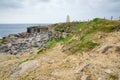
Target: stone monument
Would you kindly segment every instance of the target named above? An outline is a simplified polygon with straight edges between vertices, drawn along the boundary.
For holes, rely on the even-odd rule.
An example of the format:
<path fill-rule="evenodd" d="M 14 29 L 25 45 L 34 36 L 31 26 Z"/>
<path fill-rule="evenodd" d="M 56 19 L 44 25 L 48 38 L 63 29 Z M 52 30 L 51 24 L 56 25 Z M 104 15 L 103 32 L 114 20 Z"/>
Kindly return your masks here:
<path fill-rule="evenodd" d="M 69 15 L 67 15 L 66 22 L 70 22 L 70 18 Z"/>

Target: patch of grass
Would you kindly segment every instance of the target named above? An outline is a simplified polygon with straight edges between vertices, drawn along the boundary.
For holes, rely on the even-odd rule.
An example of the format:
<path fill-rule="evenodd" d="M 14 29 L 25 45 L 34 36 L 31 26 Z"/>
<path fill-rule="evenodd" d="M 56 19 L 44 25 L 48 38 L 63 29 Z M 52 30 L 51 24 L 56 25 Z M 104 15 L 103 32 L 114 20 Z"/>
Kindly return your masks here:
<path fill-rule="evenodd" d="M 52 40 L 47 41 L 45 45 L 45 47 L 49 49 L 50 48 L 54 47 L 57 43 L 57 40 L 56 39 L 52 39 Z"/>
<path fill-rule="evenodd" d="M 65 43 L 69 41 L 72 37 L 72 35 L 68 35 L 66 38 L 62 38 L 57 41 L 60 42 L 64 44 Z"/>
<path fill-rule="evenodd" d="M 82 50 L 87 50 L 88 51 L 99 45 L 98 43 L 94 43 L 93 41 L 84 41 L 86 42 L 82 42 L 79 47 L 81 51 Z"/>
<path fill-rule="evenodd" d="M 97 46 L 99 45 L 94 37 L 96 34 L 96 33 L 100 32 L 104 33 L 108 33 L 112 32 L 116 30 L 116 25 L 119 25 L 120 23 L 120 22 L 116 21 L 107 20 L 105 19 L 96 18 L 88 22 L 78 22 L 64 23 L 57 25 L 56 25 L 55 29 L 59 32 L 61 32 L 70 33 L 71 35 L 76 37 L 76 39 L 79 38 L 79 40 L 75 40 L 71 38 L 60 39 L 59 38 L 57 42 L 59 42 L 59 41 L 63 43 L 64 49 L 63 51 L 65 52 L 66 50 L 66 53 L 73 53 L 87 51 L 91 50 Z M 93 42 L 93 40 L 95 41 L 97 42 Z"/>
<path fill-rule="evenodd" d="M 26 59 L 20 62 L 19 61 L 19 65 L 20 65 L 28 61 L 28 59 Z"/>
<path fill-rule="evenodd" d="M 80 53 L 89 51 L 93 49 L 97 46 L 99 46 L 99 44 L 89 40 L 82 40 L 84 41 L 76 40 L 72 40 L 64 46 L 66 49 L 68 54 L 74 54 L 78 52 L 80 52 Z"/>
<path fill-rule="evenodd" d="M 85 30 L 82 34 L 82 36 L 80 36 L 80 41 L 86 40 L 85 39 L 85 37 L 91 33 L 88 29 L 86 32 Z"/>
<path fill-rule="evenodd" d="M 41 54 L 45 51 L 42 49 L 38 51 L 37 54 Z"/>
<path fill-rule="evenodd" d="M 85 35 L 81 35 L 83 36 L 80 36 L 80 40 L 83 41 L 85 39 Z"/>
<path fill-rule="evenodd" d="M 100 27 L 98 30 L 105 32 L 111 32 L 115 30 L 115 26 L 111 26 L 107 25 L 107 26 Z"/>
<path fill-rule="evenodd" d="M 0 39 L 0 44 L 4 43 L 4 40 L 2 39 Z"/>
<path fill-rule="evenodd" d="M 83 27 L 85 27 L 83 26 L 87 23 L 85 22 L 79 22 L 75 27 L 75 31 L 77 32 Z"/>
<path fill-rule="evenodd" d="M 20 57 L 16 56 L 17 59 L 20 59 L 18 58 Z"/>

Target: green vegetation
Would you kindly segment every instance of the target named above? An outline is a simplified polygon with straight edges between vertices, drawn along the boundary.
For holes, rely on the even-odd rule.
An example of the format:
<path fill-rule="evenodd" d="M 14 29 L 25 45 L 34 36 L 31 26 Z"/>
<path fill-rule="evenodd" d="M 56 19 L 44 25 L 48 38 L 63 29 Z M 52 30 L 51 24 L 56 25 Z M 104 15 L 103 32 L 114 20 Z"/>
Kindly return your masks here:
<path fill-rule="evenodd" d="M 20 62 L 19 61 L 19 65 L 20 65 L 28 61 L 28 59 L 26 59 Z"/>
<path fill-rule="evenodd" d="M 120 24 L 120 22 L 118 21 L 105 20 L 105 19 L 96 18 L 88 22 L 72 22 L 66 23 L 56 24 L 52 25 L 54 26 L 54 31 L 59 34 L 60 32 L 60 34 L 64 32 L 64 33 L 68 33 L 69 35 L 65 38 L 56 38 L 47 42 L 46 45 L 47 48 L 50 48 L 55 46 L 58 42 L 62 43 L 64 47 L 63 48 L 66 53 L 75 54 L 73 53 L 85 52 L 91 50 L 97 46 L 100 45 L 99 42 L 98 42 L 94 40 L 99 40 L 95 37 L 93 37 L 97 34 L 96 33 L 100 32 L 105 33 L 109 33 L 115 31 L 117 27 L 116 26 Z M 74 37 L 76 38 L 73 38 Z"/>
<path fill-rule="evenodd" d="M 57 40 L 56 39 L 52 39 L 52 40 L 47 41 L 45 47 L 48 49 L 53 47 L 57 44 Z"/>
<path fill-rule="evenodd" d="M 0 39 L 0 44 L 4 43 L 3 39 Z"/>
<path fill-rule="evenodd" d="M 73 54 L 79 52 L 84 52 L 82 51 L 86 52 L 91 50 L 97 46 L 99 45 L 99 44 L 89 40 L 88 41 L 86 40 L 83 41 L 75 40 L 74 39 L 72 40 L 64 46 L 66 50 L 70 50 L 66 52 L 70 53 L 68 54 Z"/>
<path fill-rule="evenodd" d="M 69 41 L 72 37 L 72 35 L 69 35 L 65 38 L 61 38 L 56 41 L 59 42 L 63 44 L 64 44 Z"/>
<path fill-rule="evenodd" d="M 41 54 L 45 51 L 42 49 L 38 51 L 37 54 Z"/>

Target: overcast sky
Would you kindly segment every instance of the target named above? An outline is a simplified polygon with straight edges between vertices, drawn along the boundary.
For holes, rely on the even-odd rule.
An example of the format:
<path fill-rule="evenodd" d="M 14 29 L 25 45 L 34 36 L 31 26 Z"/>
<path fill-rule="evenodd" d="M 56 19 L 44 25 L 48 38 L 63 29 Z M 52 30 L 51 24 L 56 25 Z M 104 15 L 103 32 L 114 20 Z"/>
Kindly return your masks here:
<path fill-rule="evenodd" d="M 69 15 L 72 22 L 73 21 L 86 20 L 91 19 L 97 17 L 103 17 L 110 18 L 110 16 L 112 16 L 117 19 L 120 15 L 120 0 L 0 0 L 0 23 L 48 23 L 65 22 L 66 20 L 66 16 Z"/>

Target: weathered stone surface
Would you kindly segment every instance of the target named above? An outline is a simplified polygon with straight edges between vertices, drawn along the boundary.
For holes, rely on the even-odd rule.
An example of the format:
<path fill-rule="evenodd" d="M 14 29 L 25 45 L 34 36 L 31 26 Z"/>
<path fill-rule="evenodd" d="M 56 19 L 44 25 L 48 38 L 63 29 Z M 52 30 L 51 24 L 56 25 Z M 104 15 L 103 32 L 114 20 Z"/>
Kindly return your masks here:
<path fill-rule="evenodd" d="M 28 33 L 14 34 L 8 36 L 3 38 L 6 43 L 7 44 L 2 44 L 0 47 L 0 52 L 3 53 L 11 54 L 15 55 L 21 53 L 21 52 L 25 52 L 33 47 L 37 47 L 42 48 L 44 47 L 44 43 L 48 40 L 50 40 L 52 36 L 52 33 L 51 33 L 47 31 L 45 32 L 43 31 L 39 33 L 37 32 L 38 33 L 33 32 L 35 33 Z"/>
<path fill-rule="evenodd" d="M 23 63 L 16 68 L 14 70 L 12 73 L 11 78 L 13 78 L 24 73 L 25 72 L 31 69 L 33 69 L 37 67 L 39 65 L 37 60 L 30 60 L 32 61 L 28 61 L 24 63 Z"/>

